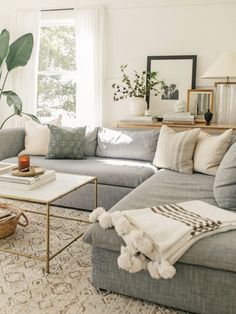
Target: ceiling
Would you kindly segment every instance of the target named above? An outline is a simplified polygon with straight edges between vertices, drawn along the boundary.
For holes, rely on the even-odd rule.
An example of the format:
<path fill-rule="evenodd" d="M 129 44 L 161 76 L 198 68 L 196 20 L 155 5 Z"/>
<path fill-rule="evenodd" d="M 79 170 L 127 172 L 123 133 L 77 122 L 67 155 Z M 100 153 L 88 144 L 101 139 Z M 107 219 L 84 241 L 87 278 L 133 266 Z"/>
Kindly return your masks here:
<path fill-rule="evenodd" d="M 44 9 L 57 8 L 66 8 L 70 7 L 75 8 L 87 6 L 96 6 L 100 5 L 112 9 L 118 9 L 141 8 L 148 8 L 166 6 L 182 6 L 215 5 L 223 5 L 236 4 L 236 0 L 42 0 L 38 1 L 26 0 L 10 0 L 4 1 L 1 5 L 1 13 L 8 11 L 13 11 L 17 9 L 36 8 Z"/>
<path fill-rule="evenodd" d="M 127 8 L 127 7 L 131 8 L 136 7 L 147 7 L 166 6 L 172 6 L 193 5 L 199 5 L 220 4 L 236 4 L 236 0 L 103 0 L 99 1 L 95 0 L 90 0 L 90 2 L 95 3 L 101 3 L 105 5 L 106 7 L 115 8 Z"/>

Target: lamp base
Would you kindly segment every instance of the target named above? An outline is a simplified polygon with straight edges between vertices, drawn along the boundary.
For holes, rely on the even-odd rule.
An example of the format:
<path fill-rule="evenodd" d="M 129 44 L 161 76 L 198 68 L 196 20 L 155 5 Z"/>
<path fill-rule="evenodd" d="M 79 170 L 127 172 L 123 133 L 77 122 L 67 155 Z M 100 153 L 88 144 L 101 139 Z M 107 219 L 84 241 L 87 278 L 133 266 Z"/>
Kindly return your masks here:
<path fill-rule="evenodd" d="M 216 119 L 217 123 L 220 124 L 232 125 L 236 124 L 236 86 L 235 82 L 230 82 L 226 84 L 219 82 L 221 83 L 216 83 L 217 90 L 216 97 Z"/>

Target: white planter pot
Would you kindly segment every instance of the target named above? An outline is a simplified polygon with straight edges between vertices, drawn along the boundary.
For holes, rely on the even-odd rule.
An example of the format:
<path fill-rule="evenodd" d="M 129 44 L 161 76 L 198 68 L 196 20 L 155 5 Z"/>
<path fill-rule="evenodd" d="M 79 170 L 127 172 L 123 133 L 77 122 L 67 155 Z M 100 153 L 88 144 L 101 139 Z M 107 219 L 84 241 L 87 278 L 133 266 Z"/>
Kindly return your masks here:
<path fill-rule="evenodd" d="M 147 108 L 147 104 L 146 100 L 142 97 L 132 97 L 129 104 L 130 114 L 134 116 L 143 116 Z"/>

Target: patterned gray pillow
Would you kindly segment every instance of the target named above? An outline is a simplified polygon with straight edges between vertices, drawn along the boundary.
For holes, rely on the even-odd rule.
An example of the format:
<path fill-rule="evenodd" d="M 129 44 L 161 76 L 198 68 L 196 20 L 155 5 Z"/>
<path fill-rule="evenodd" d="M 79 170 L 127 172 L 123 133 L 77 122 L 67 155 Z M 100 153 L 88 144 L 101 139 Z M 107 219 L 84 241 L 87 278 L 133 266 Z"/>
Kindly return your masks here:
<path fill-rule="evenodd" d="M 50 140 L 46 157 L 48 159 L 84 159 L 84 145 L 85 133 L 86 129 L 85 127 L 71 128 L 58 127 L 53 125 L 48 125 L 50 132 Z"/>

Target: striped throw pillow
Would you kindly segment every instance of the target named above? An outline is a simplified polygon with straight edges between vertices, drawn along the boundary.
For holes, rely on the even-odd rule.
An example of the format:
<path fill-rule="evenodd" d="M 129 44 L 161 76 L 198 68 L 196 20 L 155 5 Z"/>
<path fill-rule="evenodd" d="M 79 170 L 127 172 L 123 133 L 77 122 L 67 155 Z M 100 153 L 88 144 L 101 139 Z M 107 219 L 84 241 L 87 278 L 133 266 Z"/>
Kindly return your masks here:
<path fill-rule="evenodd" d="M 191 174 L 193 173 L 193 155 L 197 140 L 200 130 L 199 128 L 181 132 L 177 132 L 165 125 L 163 125 L 160 131 L 159 140 L 158 138 L 157 147 L 153 163 L 157 168 L 164 168 L 177 171 L 182 173 Z"/>

